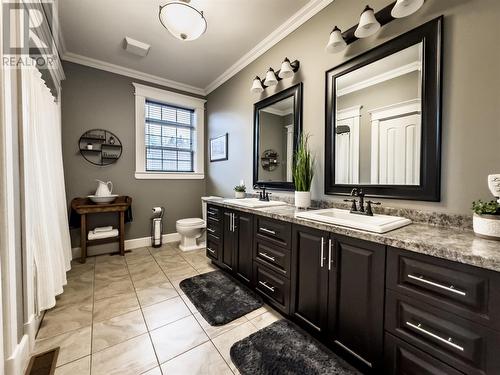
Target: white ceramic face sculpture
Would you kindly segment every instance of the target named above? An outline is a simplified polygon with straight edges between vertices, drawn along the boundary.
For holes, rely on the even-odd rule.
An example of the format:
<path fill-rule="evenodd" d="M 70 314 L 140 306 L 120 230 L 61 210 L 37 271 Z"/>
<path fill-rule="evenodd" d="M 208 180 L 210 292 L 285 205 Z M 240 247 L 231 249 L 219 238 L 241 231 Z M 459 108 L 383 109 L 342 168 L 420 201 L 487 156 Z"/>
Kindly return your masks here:
<path fill-rule="evenodd" d="M 500 203 L 500 174 L 496 174 L 492 175 L 488 175 L 488 186 L 493 196 L 497 197 L 498 199 L 498 203 Z"/>

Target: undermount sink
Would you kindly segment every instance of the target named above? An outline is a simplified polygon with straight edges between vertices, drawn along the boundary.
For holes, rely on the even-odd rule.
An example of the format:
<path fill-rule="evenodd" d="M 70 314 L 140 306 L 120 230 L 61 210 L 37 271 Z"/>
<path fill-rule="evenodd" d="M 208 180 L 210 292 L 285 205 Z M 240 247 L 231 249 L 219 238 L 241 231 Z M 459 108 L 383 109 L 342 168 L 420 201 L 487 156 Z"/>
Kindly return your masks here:
<path fill-rule="evenodd" d="M 260 201 L 259 199 L 255 198 L 243 198 L 239 199 L 225 199 L 224 202 L 230 204 L 248 208 L 262 208 L 276 206 L 282 206 L 287 204 L 287 203 L 279 201 Z"/>
<path fill-rule="evenodd" d="M 329 209 L 324 209 L 297 213 L 296 217 L 342 226 L 378 233 L 384 233 L 411 224 L 411 220 L 402 217 L 385 215 L 374 214 L 373 216 L 368 216 L 351 213 L 347 210 L 331 208 Z"/>

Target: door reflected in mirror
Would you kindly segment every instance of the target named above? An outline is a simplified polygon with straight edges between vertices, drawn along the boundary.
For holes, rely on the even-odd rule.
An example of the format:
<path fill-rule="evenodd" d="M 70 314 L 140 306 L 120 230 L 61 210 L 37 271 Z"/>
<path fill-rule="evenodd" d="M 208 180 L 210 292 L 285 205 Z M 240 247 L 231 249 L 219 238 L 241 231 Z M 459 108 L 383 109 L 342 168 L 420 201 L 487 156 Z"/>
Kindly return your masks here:
<path fill-rule="evenodd" d="M 421 139 L 422 135 L 421 116 L 422 81 L 422 43 L 418 43 L 340 76 L 335 79 L 336 110 L 335 115 L 335 184 L 386 185 L 420 185 Z"/>

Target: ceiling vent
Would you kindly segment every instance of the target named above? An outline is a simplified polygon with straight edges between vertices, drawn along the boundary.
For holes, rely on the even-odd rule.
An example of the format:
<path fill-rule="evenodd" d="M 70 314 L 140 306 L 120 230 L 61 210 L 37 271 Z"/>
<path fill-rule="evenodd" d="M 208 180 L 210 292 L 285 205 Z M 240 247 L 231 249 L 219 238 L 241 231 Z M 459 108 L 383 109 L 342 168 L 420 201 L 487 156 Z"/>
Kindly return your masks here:
<path fill-rule="evenodd" d="M 137 55 L 143 57 L 147 56 L 148 53 L 151 47 L 151 46 L 145 43 L 136 40 L 129 37 L 125 37 L 124 44 L 124 49 L 129 52 L 135 55 Z"/>

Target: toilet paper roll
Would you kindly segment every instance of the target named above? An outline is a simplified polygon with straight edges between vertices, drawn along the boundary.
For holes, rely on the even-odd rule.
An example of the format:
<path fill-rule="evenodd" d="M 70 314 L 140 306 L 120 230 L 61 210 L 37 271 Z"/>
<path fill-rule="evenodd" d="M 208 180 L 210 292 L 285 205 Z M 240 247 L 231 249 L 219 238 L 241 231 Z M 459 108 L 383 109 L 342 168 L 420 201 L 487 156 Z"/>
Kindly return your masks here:
<path fill-rule="evenodd" d="M 162 211 L 162 207 L 153 207 L 152 212 L 154 214 L 160 214 Z"/>

